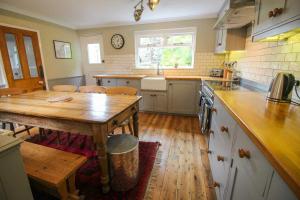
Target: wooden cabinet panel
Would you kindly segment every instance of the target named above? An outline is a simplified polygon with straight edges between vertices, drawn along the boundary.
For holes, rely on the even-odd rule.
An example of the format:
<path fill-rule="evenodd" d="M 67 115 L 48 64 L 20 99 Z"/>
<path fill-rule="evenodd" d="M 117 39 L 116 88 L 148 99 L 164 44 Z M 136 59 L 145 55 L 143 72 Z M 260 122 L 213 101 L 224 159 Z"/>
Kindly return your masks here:
<path fill-rule="evenodd" d="M 278 173 L 274 171 L 271 182 L 270 187 L 268 194 L 267 200 L 297 200 L 297 198 L 287 185 L 278 174 Z"/>
<path fill-rule="evenodd" d="M 102 86 L 117 86 L 117 80 L 115 79 L 103 78 L 102 81 Z"/>
<path fill-rule="evenodd" d="M 144 111 L 153 111 L 154 109 L 154 102 L 152 94 L 149 92 L 141 92 L 142 98 L 142 105 L 141 110 Z"/>
<path fill-rule="evenodd" d="M 192 114 L 196 114 L 196 103 L 197 95 L 196 97 L 197 90 L 196 81 L 169 81 L 168 84 L 168 112 L 171 113 Z"/>

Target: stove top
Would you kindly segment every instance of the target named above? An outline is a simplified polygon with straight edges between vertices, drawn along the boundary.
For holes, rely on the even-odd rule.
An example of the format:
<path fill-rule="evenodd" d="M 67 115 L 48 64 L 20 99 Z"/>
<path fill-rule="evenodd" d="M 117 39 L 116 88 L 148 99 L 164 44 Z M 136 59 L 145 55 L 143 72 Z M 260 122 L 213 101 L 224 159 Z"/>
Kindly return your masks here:
<path fill-rule="evenodd" d="M 215 90 L 236 90 L 240 89 L 239 81 L 205 81 L 205 83 L 210 89 Z"/>

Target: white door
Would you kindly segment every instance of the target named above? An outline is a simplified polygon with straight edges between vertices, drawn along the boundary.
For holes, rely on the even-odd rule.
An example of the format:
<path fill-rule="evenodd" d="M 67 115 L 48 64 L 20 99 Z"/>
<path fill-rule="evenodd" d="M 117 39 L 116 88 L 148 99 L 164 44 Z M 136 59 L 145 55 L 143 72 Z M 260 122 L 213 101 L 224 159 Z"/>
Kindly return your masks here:
<path fill-rule="evenodd" d="M 103 40 L 101 35 L 94 35 L 92 36 L 80 36 L 83 64 L 83 68 L 86 80 L 86 84 L 89 85 L 96 85 L 96 80 L 92 76 L 96 75 L 103 66 L 104 61 L 103 56 L 104 56 L 103 47 Z"/>

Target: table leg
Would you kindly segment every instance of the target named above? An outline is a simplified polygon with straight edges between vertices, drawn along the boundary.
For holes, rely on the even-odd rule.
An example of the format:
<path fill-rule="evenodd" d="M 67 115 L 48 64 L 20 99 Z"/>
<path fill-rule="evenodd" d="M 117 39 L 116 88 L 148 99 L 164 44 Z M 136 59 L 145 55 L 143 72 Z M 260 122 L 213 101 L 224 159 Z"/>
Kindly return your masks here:
<path fill-rule="evenodd" d="M 107 124 L 101 125 L 94 124 L 93 127 L 93 131 L 94 141 L 96 145 L 97 152 L 100 166 L 101 176 L 102 192 L 104 193 L 108 193 L 110 189 L 109 182 L 108 162 L 107 153 L 107 137 L 108 135 Z"/>
<path fill-rule="evenodd" d="M 67 200 L 69 195 L 67 188 L 67 185 L 65 181 L 62 181 L 64 182 L 60 184 L 57 189 L 61 200 Z"/>
<path fill-rule="evenodd" d="M 81 198 L 77 195 L 79 194 L 79 190 L 76 189 L 75 182 L 75 174 L 72 174 L 68 179 L 68 184 L 69 198 L 73 200 L 78 200 Z"/>
<path fill-rule="evenodd" d="M 138 111 L 134 113 L 133 116 L 133 126 L 134 136 L 139 137 L 139 121 L 138 123 L 139 120 Z"/>

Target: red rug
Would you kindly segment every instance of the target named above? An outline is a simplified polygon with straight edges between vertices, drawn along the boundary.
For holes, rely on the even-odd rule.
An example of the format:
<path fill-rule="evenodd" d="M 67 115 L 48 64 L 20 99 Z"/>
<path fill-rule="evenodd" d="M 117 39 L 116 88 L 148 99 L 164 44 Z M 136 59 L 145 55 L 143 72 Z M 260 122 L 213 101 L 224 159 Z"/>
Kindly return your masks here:
<path fill-rule="evenodd" d="M 159 143 L 151 142 L 144 142 L 140 141 L 139 146 L 139 173 L 139 180 L 136 186 L 132 189 L 126 192 L 115 192 L 111 190 L 111 192 L 105 195 L 101 193 L 100 175 L 100 171 L 98 161 L 95 152 L 91 150 L 91 137 L 89 136 L 78 134 L 71 134 L 70 140 L 68 144 L 67 139 L 67 133 L 60 133 L 61 143 L 57 145 L 57 135 L 55 131 L 46 131 L 47 137 L 41 141 L 38 135 L 31 138 L 27 141 L 61 150 L 74 153 L 83 155 L 87 157 L 88 161 L 77 171 L 76 176 L 76 183 L 77 187 L 80 191 L 80 194 L 85 196 L 85 200 L 112 200 L 116 199 L 137 200 L 142 200 L 144 197 L 153 166 L 155 161 L 156 155 L 159 147 Z M 33 191 L 35 199 L 40 200 L 51 200 L 56 198 L 47 195 L 38 191 Z"/>

